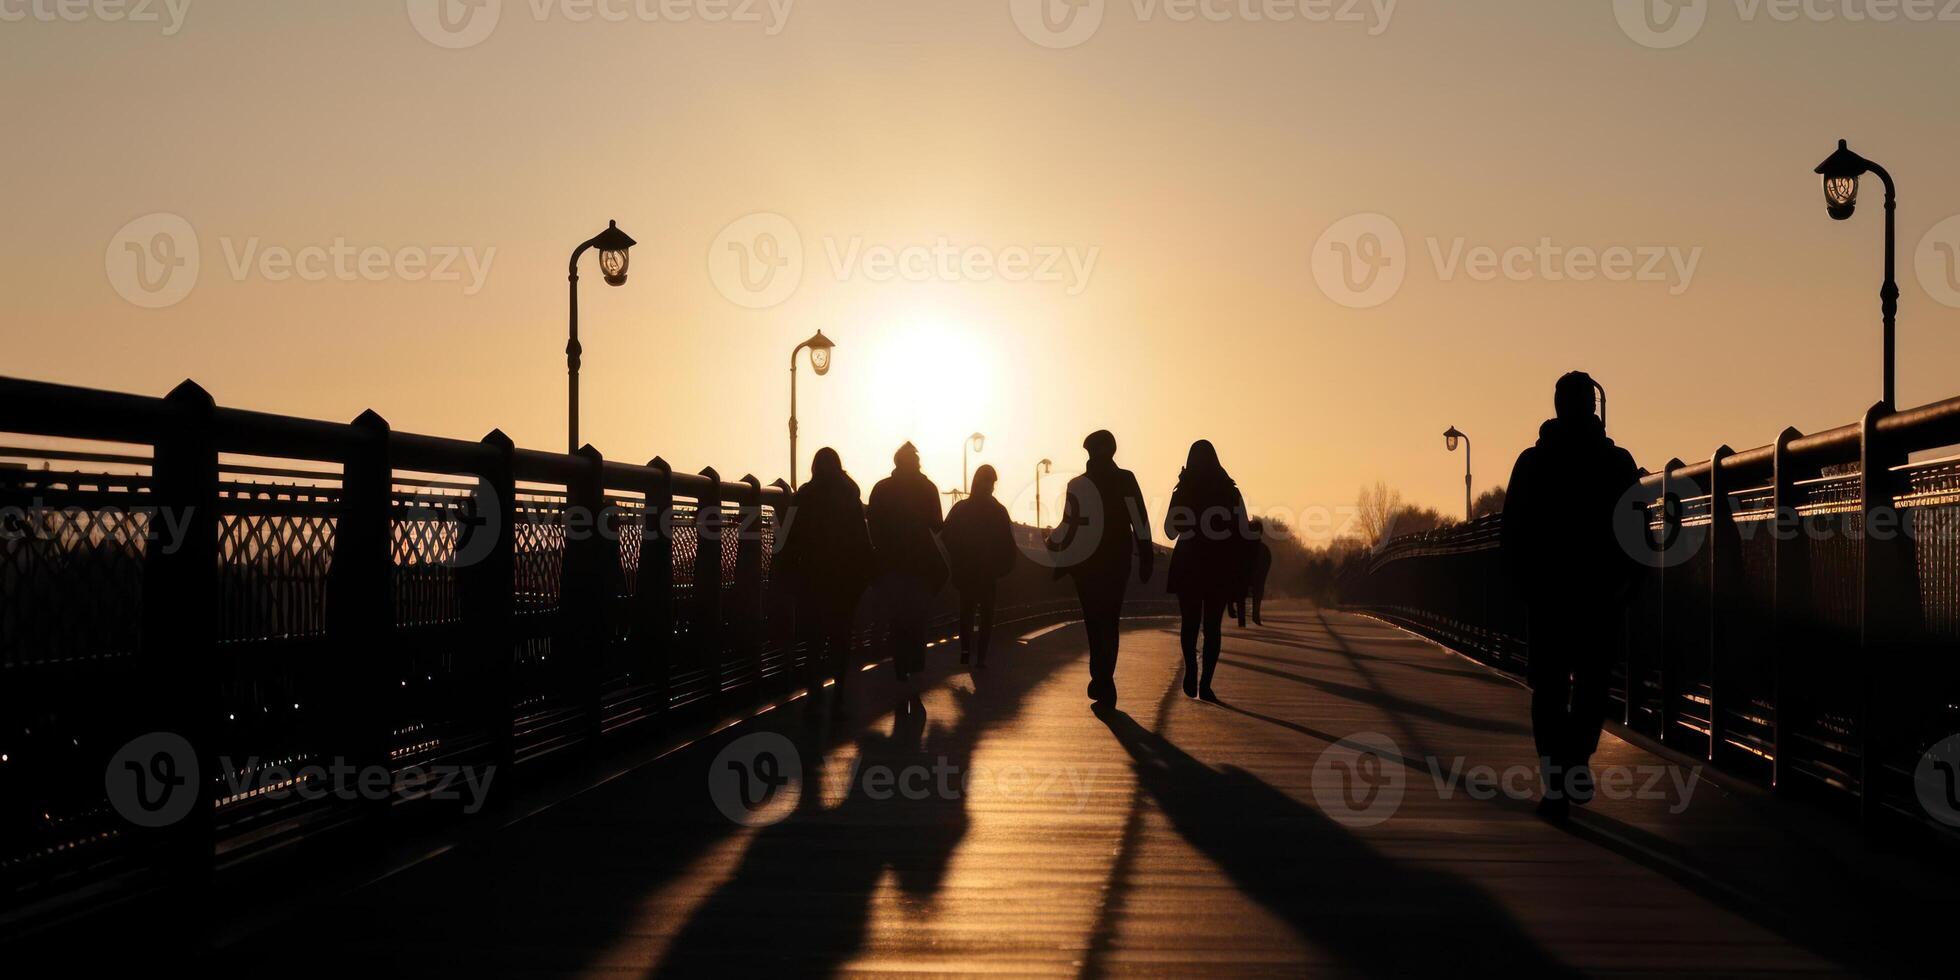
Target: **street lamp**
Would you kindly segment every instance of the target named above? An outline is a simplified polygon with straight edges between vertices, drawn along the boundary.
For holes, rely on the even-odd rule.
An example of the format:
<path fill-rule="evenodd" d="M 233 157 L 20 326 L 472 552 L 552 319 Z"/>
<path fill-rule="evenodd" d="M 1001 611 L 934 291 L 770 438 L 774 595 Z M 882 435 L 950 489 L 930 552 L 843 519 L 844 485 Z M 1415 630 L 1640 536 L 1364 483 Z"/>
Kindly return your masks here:
<path fill-rule="evenodd" d="M 1038 530 L 1043 528 L 1041 516 L 1041 499 L 1040 488 L 1041 476 L 1045 473 L 1052 473 L 1052 463 L 1050 459 L 1044 458 L 1037 463 L 1034 477 L 1036 517 L 1035 525 Z"/>
<path fill-rule="evenodd" d="M 600 249 L 600 264 L 604 281 L 611 286 L 622 286 L 626 281 L 630 248 L 637 242 L 617 227 L 616 221 L 609 221 L 608 228 L 578 246 L 572 254 L 569 264 L 570 311 L 569 322 L 569 341 L 566 349 L 569 379 L 569 408 L 568 413 L 569 453 L 579 450 L 579 373 L 582 357 L 582 347 L 578 338 L 578 261 L 584 252 L 595 247 Z"/>
<path fill-rule="evenodd" d="M 805 349 L 809 349 L 811 362 L 816 375 L 821 376 L 827 375 L 831 362 L 831 352 L 835 345 L 818 330 L 816 334 L 793 349 L 790 361 L 790 415 L 788 424 L 790 443 L 790 485 L 793 491 L 797 486 L 797 447 L 798 425 L 796 409 L 797 373 L 799 357 Z"/>
<path fill-rule="evenodd" d="M 982 433 L 975 432 L 969 436 L 962 446 L 962 495 L 970 495 L 970 485 L 968 477 L 968 465 L 967 452 L 969 448 L 976 453 L 984 450 L 985 437 Z"/>
<path fill-rule="evenodd" d="M 1895 325 L 1899 291 L 1895 277 L 1895 218 L 1896 198 L 1893 180 L 1884 168 L 1849 150 L 1846 141 L 1841 139 L 1836 150 L 1815 168 L 1815 172 L 1821 175 L 1827 211 L 1834 220 L 1847 220 L 1855 210 L 1860 178 L 1866 172 L 1876 173 L 1883 183 L 1885 191 L 1885 229 L 1884 278 L 1880 293 L 1883 325 L 1883 398 L 1888 407 L 1895 405 Z"/>
<path fill-rule="evenodd" d="M 1465 454 L 1465 504 L 1466 522 L 1473 519 L 1472 500 L 1471 446 L 1469 437 L 1452 425 L 1444 434 L 1446 449 L 1451 452 L 1455 452 L 1460 441 L 1463 446 Z"/>

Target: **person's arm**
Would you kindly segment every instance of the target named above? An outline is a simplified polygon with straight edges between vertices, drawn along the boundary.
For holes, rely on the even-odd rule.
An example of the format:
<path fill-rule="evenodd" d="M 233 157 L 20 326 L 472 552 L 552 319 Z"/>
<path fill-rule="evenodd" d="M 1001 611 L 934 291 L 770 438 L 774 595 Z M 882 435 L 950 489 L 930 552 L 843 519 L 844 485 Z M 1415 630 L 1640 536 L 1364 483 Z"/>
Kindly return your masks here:
<path fill-rule="evenodd" d="M 1133 474 L 1125 470 L 1125 503 L 1129 510 L 1137 549 L 1140 580 L 1147 582 L 1152 578 L 1155 557 L 1151 529 L 1143 496 Z"/>
<path fill-rule="evenodd" d="M 1517 459 L 1507 485 L 1500 532 L 1500 561 L 1505 574 L 1515 584 L 1521 586 L 1526 583 L 1528 558 L 1523 551 L 1529 539 L 1535 503 L 1531 475 L 1532 449 L 1526 449 Z"/>

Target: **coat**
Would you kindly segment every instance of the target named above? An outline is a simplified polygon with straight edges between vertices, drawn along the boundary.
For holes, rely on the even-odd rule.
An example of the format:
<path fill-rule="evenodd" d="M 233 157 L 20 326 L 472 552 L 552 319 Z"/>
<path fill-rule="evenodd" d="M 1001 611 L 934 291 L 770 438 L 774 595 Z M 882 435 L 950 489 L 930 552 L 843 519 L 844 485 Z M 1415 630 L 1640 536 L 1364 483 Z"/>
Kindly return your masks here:
<path fill-rule="evenodd" d="M 1147 578 L 1154 561 L 1150 526 L 1142 493 L 1133 473 L 1110 462 L 1091 461 L 1088 471 L 1069 482 L 1061 521 L 1051 535 L 1048 548 L 1055 553 L 1057 578 L 1067 574 L 1076 578 L 1079 585 L 1090 584 L 1112 587 L 1122 584 L 1129 575 L 1133 553 Z"/>
<path fill-rule="evenodd" d="M 1003 577 L 1011 571 L 1018 556 L 1018 548 L 1014 541 L 1011 522 L 1006 508 L 992 496 L 972 496 L 955 503 L 946 516 L 942 537 L 951 563 L 951 576 L 955 585 L 963 590 L 985 585 Z"/>
<path fill-rule="evenodd" d="M 1228 479 L 1214 482 L 1181 482 L 1172 497 L 1166 517 L 1165 533 L 1175 541 L 1167 582 L 1168 591 L 1177 594 L 1236 600 L 1245 596 L 1253 548 L 1257 540 L 1249 526 L 1242 494 Z"/>
<path fill-rule="evenodd" d="M 932 481 L 916 470 L 899 469 L 873 487 L 867 512 L 869 533 L 880 575 L 910 578 L 925 586 L 929 592 L 936 592 L 946 581 L 948 570 L 935 536 L 944 524 L 938 491 Z"/>
<path fill-rule="evenodd" d="M 814 480 L 795 491 L 789 513 L 783 516 L 782 539 L 772 572 L 789 583 L 799 602 L 816 602 L 839 607 L 854 607 L 873 576 L 874 559 L 858 485 L 848 475 Z"/>
<path fill-rule="evenodd" d="M 1645 542 L 1645 519 L 1627 495 L 1639 478 L 1633 458 L 1605 435 L 1602 423 L 1591 417 L 1577 420 L 1552 419 L 1543 424 L 1537 444 L 1520 454 L 1508 483 L 1501 533 L 1501 556 L 1505 570 L 1529 602 L 1564 605 L 1611 603 L 1623 599 L 1638 569 L 1637 554 Z"/>

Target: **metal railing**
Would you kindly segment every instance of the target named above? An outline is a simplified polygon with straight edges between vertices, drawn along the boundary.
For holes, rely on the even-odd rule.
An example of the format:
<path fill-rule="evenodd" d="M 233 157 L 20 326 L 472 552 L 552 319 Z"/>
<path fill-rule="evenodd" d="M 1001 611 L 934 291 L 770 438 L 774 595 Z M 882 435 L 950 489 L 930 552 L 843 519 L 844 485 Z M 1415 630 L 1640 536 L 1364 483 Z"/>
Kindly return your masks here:
<path fill-rule="evenodd" d="M 1642 478 L 1630 501 L 1646 514 L 1646 539 L 1628 544 L 1642 565 L 1613 658 L 1613 694 L 1620 721 L 1675 748 L 1775 786 L 1853 805 L 1868 817 L 1883 811 L 1926 822 L 1913 785 L 1915 766 L 1929 747 L 1960 732 L 1960 457 L 1909 462 L 1909 457 L 1960 443 L 1960 397 L 1900 413 L 1876 406 L 1859 422 L 1807 436 L 1789 428 L 1769 445 L 1739 453 L 1723 446 L 1699 464 L 1674 460 Z M 1343 603 L 1382 615 L 1505 669 L 1521 672 L 1529 659 L 1529 610 L 1504 573 L 1497 546 L 1503 518 L 1489 516 L 1466 524 L 1392 540 L 1341 585 Z"/>
<path fill-rule="evenodd" d="M 474 442 L 397 432 L 372 411 L 345 425 L 221 407 L 190 381 L 160 399 L 0 377 L 0 430 L 44 445 L 0 447 L 0 768 L 0 914 L 242 860 L 374 814 L 374 801 L 292 793 L 294 774 L 332 760 L 397 774 L 422 766 L 545 766 L 574 746 L 738 710 L 790 694 L 802 680 L 787 591 L 770 588 L 775 531 L 791 501 L 784 485 L 675 472 L 660 458 L 640 466 L 605 459 L 590 446 L 570 456 L 519 449 L 499 431 Z M 194 749 L 199 777 L 191 816 L 155 830 L 136 826 L 105 797 L 105 767 L 130 740 L 156 731 L 181 735 Z M 1026 559 L 1000 586 L 1001 621 L 1067 615 L 1074 602 L 1047 570 Z"/>

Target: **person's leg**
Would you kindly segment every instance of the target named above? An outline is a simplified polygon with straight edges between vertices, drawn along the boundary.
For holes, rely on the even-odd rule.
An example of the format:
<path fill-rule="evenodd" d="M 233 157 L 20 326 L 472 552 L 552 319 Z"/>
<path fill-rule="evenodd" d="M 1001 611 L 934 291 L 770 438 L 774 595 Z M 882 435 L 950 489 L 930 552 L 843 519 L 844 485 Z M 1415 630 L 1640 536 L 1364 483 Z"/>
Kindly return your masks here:
<path fill-rule="evenodd" d="M 1222 620 L 1227 602 L 1224 597 L 1207 597 L 1203 605 L 1204 662 L 1200 685 L 1200 697 L 1206 700 L 1216 700 L 1211 684 L 1222 647 Z"/>
<path fill-rule="evenodd" d="M 836 679 L 835 685 L 840 698 L 848 681 L 856 671 L 856 659 L 853 647 L 854 610 L 849 607 L 835 607 L 827 611 L 824 633 L 828 668 Z"/>
<path fill-rule="evenodd" d="M 1197 697 L 1199 692 L 1198 678 L 1197 645 L 1203 614 L 1203 599 L 1196 594 L 1180 593 L 1178 599 L 1181 617 L 1180 642 L 1183 661 L 1183 688 L 1187 697 Z"/>
<path fill-rule="evenodd" d="M 1613 635 L 1596 624 L 1583 634 L 1582 647 L 1573 650 L 1572 663 L 1573 680 L 1563 763 L 1571 773 L 1574 802 L 1584 803 L 1591 800 L 1594 782 L 1589 760 L 1598 747 L 1609 701 L 1609 676 Z"/>
<path fill-rule="evenodd" d="M 993 634 L 996 606 L 996 584 L 991 581 L 979 587 L 976 602 L 976 642 L 975 655 L 977 663 L 982 666 L 986 664 Z"/>
<path fill-rule="evenodd" d="M 975 624 L 974 619 L 978 604 L 978 594 L 975 588 L 961 587 L 958 591 L 958 607 L 957 626 L 960 651 L 960 663 L 965 664 L 969 663 L 973 652 Z"/>
<path fill-rule="evenodd" d="M 813 695 L 821 688 L 824 676 L 824 624 L 822 606 L 813 599 L 799 598 L 796 603 L 795 616 L 797 647 L 803 659 L 800 668 L 806 690 Z"/>
<path fill-rule="evenodd" d="M 1534 744 L 1540 760 L 1542 791 L 1547 798 L 1563 802 L 1567 799 L 1564 782 L 1568 763 L 1570 736 L 1569 706 L 1572 692 L 1570 650 L 1564 625 L 1555 613 L 1534 611 L 1530 627 L 1527 675 L 1532 690 L 1531 711 Z"/>
<path fill-rule="evenodd" d="M 1115 666 L 1116 653 L 1113 642 L 1116 609 L 1120 609 L 1120 595 L 1112 603 L 1107 583 L 1088 582 L 1081 594 L 1085 625 L 1090 651 L 1090 675 L 1089 696 L 1099 701 L 1113 699 L 1114 691 L 1113 675 Z"/>

